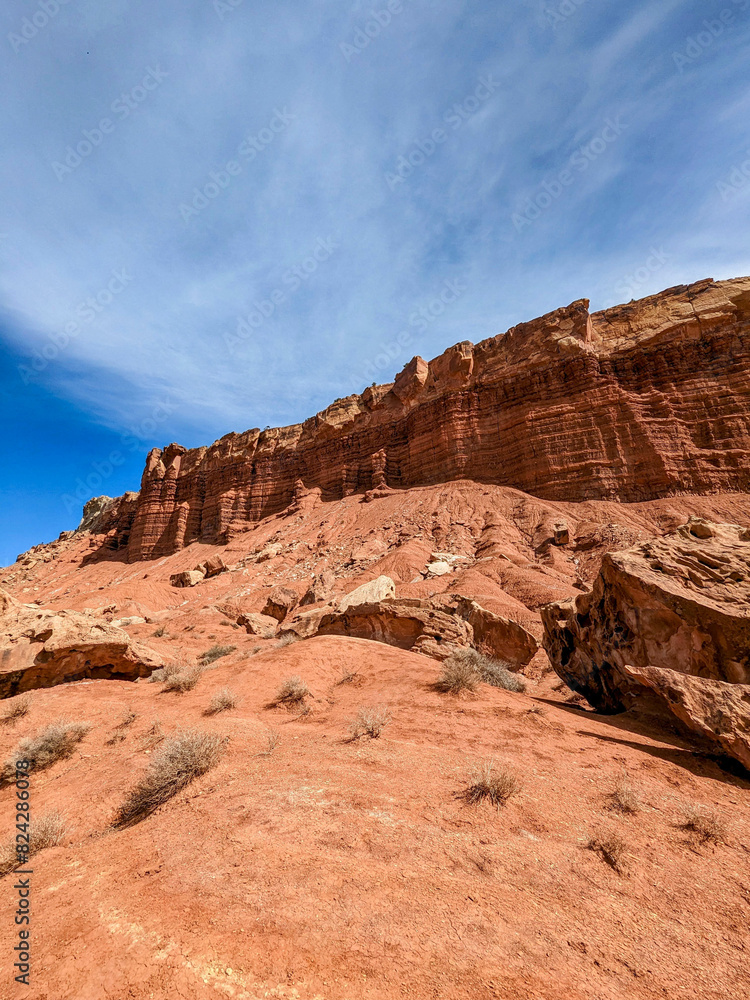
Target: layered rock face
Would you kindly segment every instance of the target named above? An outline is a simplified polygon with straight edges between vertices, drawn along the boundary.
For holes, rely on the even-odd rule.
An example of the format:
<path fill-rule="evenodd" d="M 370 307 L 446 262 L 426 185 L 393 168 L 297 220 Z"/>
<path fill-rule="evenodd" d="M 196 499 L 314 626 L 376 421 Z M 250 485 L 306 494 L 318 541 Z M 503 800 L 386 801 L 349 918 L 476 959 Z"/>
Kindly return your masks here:
<path fill-rule="evenodd" d="M 393 382 L 341 400 L 298 426 L 228 435 L 208 448 L 188 450 L 176 444 L 150 452 L 139 492 L 102 506 L 95 529 L 108 537 L 94 558 L 111 557 L 133 561 L 166 556 L 195 541 L 224 543 L 243 526 L 295 504 L 339 499 L 351 493 L 406 488 L 462 478 L 514 487 L 541 498 L 556 500 L 608 499 L 632 502 L 686 492 L 745 491 L 750 483 L 750 473 L 745 457 L 750 446 L 750 278 L 681 286 L 640 301 L 590 315 L 586 299 L 475 345 L 464 341 L 429 363 L 415 357 Z"/>
<path fill-rule="evenodd" d="M 606 554 L 591 593 L 543 607 L 544 646 L 556 672 L 595 707 L 604 712 L 622 712 L 644 700 L 644 694 L 677 717 L 685 726 L 718 743 L 723 750 L 750 766 L 750 529 L 692 518 L 672 534 L 622 552 Z"/>

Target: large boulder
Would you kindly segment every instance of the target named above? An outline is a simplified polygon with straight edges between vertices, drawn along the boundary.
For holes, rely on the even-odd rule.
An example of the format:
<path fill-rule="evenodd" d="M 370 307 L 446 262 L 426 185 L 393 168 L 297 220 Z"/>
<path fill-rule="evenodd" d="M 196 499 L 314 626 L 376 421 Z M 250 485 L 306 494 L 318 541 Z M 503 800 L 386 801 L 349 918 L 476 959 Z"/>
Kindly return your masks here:
<path fill-rule="evenodd" d="M 527 664 L 538 650 L 538 644 L 532 635 L 516 623 L 487 611 L 471 600 L 456 596 L 449 598 L 442 595 L 435 599 L 389 599 L 350 606 L 345 609 L 326 607 L 298 613 L 286 621 L 281 634 L 288 632 L 304 639 L 314 635 L 345 635 L 378 641 L 428 655 L 443 661 L 455 648 L 474 647 L 491 656 L 504 660 L 514 670 Z"/>
<path fill-rule="evenodd" d="M 269 595 L 262 611 L 263 615 L 268 616 L 279 622 L 283 621 L 291 611 L 295 609 L 299 602 L 299 598 L 296 592 L 288 588 L 280 586 L 273 589 Z"/>
<path fill-rule="evenodd" d="M 750 690 L 750 529 L 692 518 L 670 535 L 648 541 L 626 551 L 606 554 L 591 593 L 543 607 L 544 645 L 554 669 L 566 683 L 602 712 L 615 713 L 654 703 L 692 730 L 714 741 L 719 749 L 747 763 L 748 697 Z"/>
<path fill-rule="evenodd" d="M 320 635 L 344 635 L 373 640 L 422 653 L 440 660 L 445 659 L 455 647 L 472 646 L 473 634 L 471 626 L 461 617 L 436 609 L 430 601 L 416 599 L 388 600 L 348 607 L 345 611 L 337 610 L 321 614 L 315 634 Z"/>
<path fill-rule="evenodd" d="M 247 633 L 261 638 L 271 638 L 276 635 L 279 625 L 277 619 L 267 615 L 255 613 L 242 613 L 237 618 L 237 624 L 245 628 Z"/>
<path fill-rule="evenodd" d="M 201 570 L 195 569 L 179 572 L 170 576 L 170 583 L 173 587 L 182 588 L 195 586 L 204 580 L 204 574 Z"/>
<path fill-rule="evenodd" d="M 16 603 L 12 605 L 5 604 L 5 613 L 0 616 L 0 698 L 6 698 L 28 690 L 86 678 L 134 679 L 148 675 L 163 664 L 159 656 L 149 648 L 131 640 L 126 632 L 96 617 L 69 610 L 56 611 Z"/>
<path fill-rule="evenodd" d="M 390 577 L 383 575 L 360 586 L 337 601 L 338 610 L 342 612 L 359 605 L 368 605 L 395 597 L 395 583 Z"/>
<path fill-rule="evenodd" d="M 645 542 L 629 550 L 605 555 L 592 592 L 542 608 L 545 648 L 558 675 L 602 712 L 619 712 L 629 707 L 640 686 L 621 669 L 626 665 L 659 667 L 728 683 L 750 684 L 750 529 L 692 518 L 672 534 Z"/>
<path fill-rule="evenodd" d="M 476 649 L 487 655 L 505 662 L 511 670 L 517 670 L 528 664 L 539 649 L 539 644 L 531 633 L 515 621 L 493 613 L 480 606 L 477 602 L 464 597 L 453 595 L 445 605 L 468 622 L 473 629 L 473 644 Z"/>
<path fill-rule="evenodd" d="M 213 555 L 206 560 L 195 567 L 195 571 L 200 572 L 207 579 L 227 571 L 229 569 L 220 555 Z"/>
<path fill-rule="evenodd" d="M 686 675 L 677 671 L 661 668 L 624 666 L 624 672 L 633 681 L 649 689 L 650 693 L 686 727 L 709 741 L 717 744 L 722 751 L 738 760 L 750 771 L 750 685 L 729 683 Z"/>

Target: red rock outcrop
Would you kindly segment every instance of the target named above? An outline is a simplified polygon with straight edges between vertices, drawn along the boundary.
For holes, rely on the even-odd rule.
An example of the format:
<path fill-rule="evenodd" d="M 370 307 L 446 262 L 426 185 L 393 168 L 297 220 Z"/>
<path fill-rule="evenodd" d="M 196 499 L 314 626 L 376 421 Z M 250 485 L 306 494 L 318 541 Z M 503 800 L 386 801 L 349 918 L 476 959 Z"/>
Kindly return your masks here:
<path fill-rule="evenodd" d="M 6 698 L 21 692 L 86 678 L 134 679 L 148 675 L 163 664 L 158 655 L 146 647 L 132 641 L 125 631 L 96 617 L 73 611 L 56 611 L 22 604 L 0 591 L 0 698 Z"/>
<path fill-rule="evenodd" d="M 658 708 L 668 708 L 685 726 L 707 737 L 747 765 L 750 757 L 750 529 L 734 525 L 716 524 L 694 517 L 670 535 L 648 541 L 632 549 L 606 555 L 591 593 L 543 607 L 544 646 L 555 670 L 569 685 L 602 712 L 618 713 L 645 702 L 644 692 Z"/>
<path fill-rule="evenodd" d="M 176 444 L 150 452 L 139 492 L 103 506 L 95 530 L 108 536 L 93 558 L 112 556 L 129 561 L 165 556 L 194 541 L 224 543 L 242 526 L 295 504 L 339 499 L 353 492 L 373 494 L 462 478 L 514 487 L 543 499 L 642 501 L 684 492 L 745 491 L 750 483 L 750 472 L 745 457 L 750 446 L 750 278 L 677 287 L 640 301 L 591 314 L 585 299 L 475 345 L 463 341 L 429 363 L 415 357 L 391 385 L 377 386 L 337 402 L 300 425 L 227 435 L 209 447 L 188 450 Z"/>
<path fill-rule="evenodd" d="M 385 643 L 443 660 L 456 648 L 473 647 L 490 656 L 502 659 L 514 670 L 527 665 L 539 648 L 533 636 L 521 626 L 489 611 L 469 599 L 453 596 L 431 600 L 386 598 L 382 600 L 348 605 L 342 609 L 325 607 L 297 614 L 286 622 L 282 632 L 304 638 L 316 635 L 343 635 Z"/>

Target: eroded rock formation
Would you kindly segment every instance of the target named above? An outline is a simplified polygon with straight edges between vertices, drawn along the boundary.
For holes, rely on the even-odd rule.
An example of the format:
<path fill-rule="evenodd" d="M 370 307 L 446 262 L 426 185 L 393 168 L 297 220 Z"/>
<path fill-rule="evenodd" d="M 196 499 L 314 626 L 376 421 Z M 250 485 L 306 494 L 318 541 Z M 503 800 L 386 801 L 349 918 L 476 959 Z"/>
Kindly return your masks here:
<path fill-rule="evenodd" d="M 510 486 L 545 499 L 639 501 L 685 492 L 744 491 L 750 482 L 746 456 L 750 443 L 750 278 L 719 282 L 707 280 L 591 315 L 585 299 L 475 345 L 464 341 L 430 362 L 414 358 L 393 382 L 338 401 L 300 425 L 228 435 L 209 447 L 188 450 L 176 444 L 150 452 L 139 492 L 91 508 L 86 524 L 107 537 L 93 558 L 114 557 L 131 561 L 165 556 L 194 541 L 222 543 L 248 523 L 289 507 L 337 499 L 357 491 L 371 498 L 398 489 L 462 478 Z M 562 525 L 555 540 L 565 538 Z"/>
<path fill-rule="evenodd" d="M 591 593 L 543 607 L 544 646 L 555 670 L 566 683 L 602 712 L 618 713 L 638 704 L 646 690 L 688 727 L 718 743 L 722 749 L 746 763 L 750 759 L 748 703 L 750 692 L 750 529 L 734 525 L 716 524 L 694 517 L 670 535 L 654 539 L 629 550 L 606 554 Z"/>
<path fill-rule="evenodd" d="M 6 698 L 21 692 L 86 678 L 132 679 L 149 675 L 153 670 L 163 665 L 157 654 L 143 645 L 132 641 L 125 631 L 97 617 L 73 611 L 55 611 L 21 603 L 0 592 L 0 698 Z"/>
<path fill-rule="evenodd" d="M 326 607 L 299 613 L 285 623 L 283 631 L 305 639 L 315 635 L 343 635 L 381 642 L 443 660 L 456 648 L 473 647 L 490 656 L 503 660 L 514 670 L 528 664 L 539 648 L 533 636 L 518 624 L 486 610 L 467 598 L 442 596 L 434 600 L 393 598 L 347 605 L 345 609 Z"/>

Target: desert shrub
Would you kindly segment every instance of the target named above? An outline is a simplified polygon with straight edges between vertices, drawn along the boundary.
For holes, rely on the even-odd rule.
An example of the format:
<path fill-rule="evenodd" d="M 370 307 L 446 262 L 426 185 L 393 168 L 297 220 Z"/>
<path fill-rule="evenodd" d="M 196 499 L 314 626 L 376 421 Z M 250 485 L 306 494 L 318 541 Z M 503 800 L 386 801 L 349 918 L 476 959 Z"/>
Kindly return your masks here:
<path fill-rule="evenodd" d="M 615 831 L 592 835 L 587 845 L 588 849 L 598 853 L 607 864 L 620 874 L 625 870 L 626 846 L 622 838 Z"/>
<path fill-rule="evenodd" d="M 695 834 L 700 843 L 711 843 L 718 844 L 727 842 L 727 832 L 726 825 L 715 812 L 695 805 L 691 805 L 686 808 L 680 828 Z"/>
<path fill-rule="evenodd" d="M 30 710 L 31 702 L 30 696 L 26 694 L 17 697 L 11 700 L 0 716 L 0 723 L 5 724 L 13 724 L 20 719 L 26 716 Z"/>
<path fill-rule="evenodd" d="M 166 632 L 165 626 L 159 626 L 152 634 L 153 637 L 163 637 Z"/>
<path fill-rule="evenodd" d="M 127 710 L 124 714 L 120 722 L 116 725 L 111 737 L 107 741 L 107 745 L 114 745 L 125 740 L 126 736 L 126 730 L 135 722 L 138 717 L 136 713 L 131 710 Z"/>
<path fill-rule="evenodd" d="M 469 803 L 476 804 L 487 799 L 498 808 L 502 806 L 515 794 L 520 790 L 521 785 L 519 780 L 513 773 L 506 769 L 495 769 L 494 761 L 490 760 L 475 767 L 471 773 L 469 783 L 461 796 Z"/>
<path fill-rule="evenodd" d="M 300 641 L 301 637 L 293 632 L 287 632 L 280 637 L 276 643 L 276 648 L 281 648 L 296 642 Z"/>
<path fill-rule="evenodd" d="M 304 681 L 298 676 L 293 676 L 284 681 L 277 691 L 274 701 L 276 705 L 285 705 L 290 708 L 303 706 L 306 698 L 310 694 L 310 690 Z"/>
<path fill-rule="evenodd" d="M 336 681 L 336 686 L 352 683 L 359 677 L 359 671 L 348 670 L 344 668 L 342 670 L 340 678 Z"/>
<path fill-rule="evenodd" d="M 361 708 L 356 717 L 352 722 L 350 728 L 351 737 L 355 740 L 366 735 L 372 739 L 379 738 L 384 728 L 391 722 L 391 716 L 389 711 L 385 706 L 369 708 Z"/>
<path fill-rule="evenodd" d="M 224 645 L 216 644 L 199 656 L 199 659 L 204 666 L 206 666 L 223 657 L 235 651 L 237 647 L 230 645 Z"/>
<path fill-rule="evenodd" d="M 472 692 L 476 690 L 479 682 L 479 677 L 473 666 L 465 660 L 452 655 L 444 661 L 441 673 L 436 683 L 437 689 L 444 693 L 458 695 L 465 691 Z"/>
<path fill-rule="evenodd" d="M 175 669 L 168 669 L 164 678 L 164 683 L 163 692 L 169 692 L 174 691 L 182 693 L 192 690 L 195 688 L 203 672 L 203 666 L 195 665 L 183 665 Z"/>
<path fill-rule="evenodd" d="M 235 708 L 238 703 L 238 696 L 230 689 L 225 687 L 215 694 L 208 707 L 205 714 L 214 715 Z"/>
<path fill-rule="evenodd" d="M 510 691 L 518 693 L 526 690 L 526 685 L 522 678 L 510 670 L 507 663 L 488 657 L 472 648 L 461 648 L 453 651 L 443 664 L 443 671 L 438 682 L 439 689 L 447 692 L 456 694 L 464 690 L 474 691 L 480 681 Z"/>
<path fill-rule="evenodd" d="M 207 733 L 191 730 L 176 733 L 154 754 L 144 775 L 131 791 L 117 812 L 113 825 L 122 827 L 138 821 L 149 815 L 198 777 L 206 773 L 219 762 L 225 743 L 218 737 Z"/>
<path fill-rule="evenodd" d="M 47 848 L 58 845 L 64 838 L 67 828 L 64 818 L 58 811 L 52 811 L 42 816 L 37 820 L 31 819 L 29 835 L 30 833 L 29 853 L 19 860 L 16 848 L 15 836 L 10 839 L 0 851 L 0 877 L 16 869 L 26 857 L 30 857 Z"/>
<path fill-rule="evenodd" d="M 66 720 L 60 720 L 49 725 L 35 737 L 28 737 L 19 741 L 12 753 L 3 766 L 0 775 L 0 786 L 5 785 L 15 780 L 16 762 L 22 760 L 28 760 L 32 771 L 39 771 L 48 768 L 58 761 L 68 758 L 73 754 L 77 745 L 86 735 L 90 728 L 90 724 L 85 722 L 70 722 Z"/>
<path fill-rule="evenodd" d="M 252 755 L 255 757 L 260 757 L 271 756 L 279 742 L 279 736 L 276 731 L 270 730 L 266 739 L 266 744 L 264 750 Z"/>
<path fill-rule="evenodd" d="M 630 782 L 624 777 L 615 787 L 610 794 L 610 808 L 625 815 L 632 815 L 638 813 L 642 807 L 642 803 L 639 794 Z"/>
<path fill-rule="evenodd" d="M 505 662 L 478 654 L 477 667 L 481 680 L 495 687 L 501 688 L 516 693 L 526 692 L 526 684 L 522 677 L 511 671 Z"/>
<path fill-rule="evenodd" d="M 141 737 L 142 744 L 144 748 L 151 748 L 164 740 L 165 736 L 160 720 L 156 718 L 151 727 Z"/>

